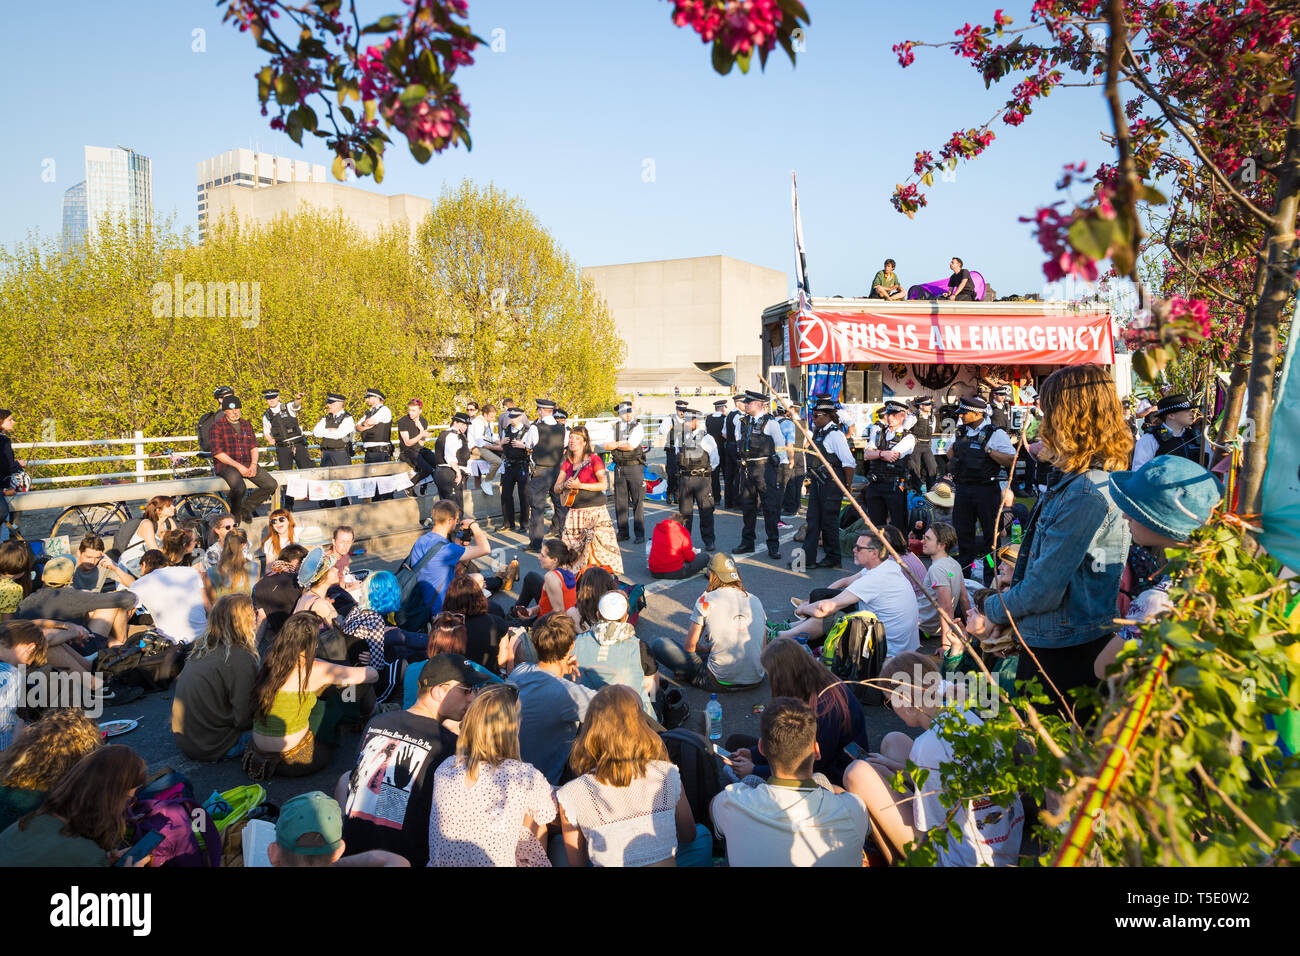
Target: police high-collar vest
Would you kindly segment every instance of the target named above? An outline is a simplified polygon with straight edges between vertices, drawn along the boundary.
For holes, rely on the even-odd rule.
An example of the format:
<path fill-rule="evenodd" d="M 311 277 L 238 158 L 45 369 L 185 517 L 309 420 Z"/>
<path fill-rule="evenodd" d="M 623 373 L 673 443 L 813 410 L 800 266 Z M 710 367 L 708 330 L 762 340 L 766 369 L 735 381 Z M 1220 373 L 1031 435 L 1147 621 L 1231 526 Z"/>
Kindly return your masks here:
<path fill-rule="evenodd" d="M 507 462 L 516 464 L 526 462 L 530 456 L 527 448 L 511 446 L 509 442 L 516 440 L 522 441 L 527 431 L 527 425 L 514 426 L 507 424 L 502 433 L 503 443 L 502 457 Z"/>
<path fill-rule="evenodd" d="M 392 422 L 391 421 L 374 424 L 359 432 L 361 443 L 369 445 L 391 445 L 392 441 L 391 436 Z M 372 409 L 368 409 L 366 415 L 368 417 L 377 413 L 385 407 L 381 404 Z"/>
<path fill-rule="evenodd" d="M 739 448 L 741 457 L 747 461 L 757 459 L 774 459 L 776 455 L 776 444 L 773 438 L 766 434 L 764 430 L 768 422 L 774 420 L 774 416 L 768 413 L 758 418 L 746 415 L 741 424 Z"/>
<path fill-rule="evenodd" d="M 644 465 L 646 461 L 646 453 L 644 447 L 638 446 L 630 450 L 617 449 L 612 452 L 612 457 L 615 463 L 619 465 L 639 464 Z M 614 442 L 620 442 L 627 441 L 631 433 L 637 425 L 637 421 L 625 422 L 620 418 L 614 424 Z"/>
<path fill-rule="evenodd" d="M 812 436 L 812 443 L 825 459 L 833 468 L 838 460 L 827 450 L 826 441 L 830 434 L 839 431 L 838 422 L 832 421 L 826 425 L 813 431 Z M 808 454 L 807 459 L 808 473 L 815 481 L 822 482 L 830 479 L 827 463 Z"/>
<path fill-rule="evenodd" d="M 711 471 L 709 453 L 700 446 L 703 438 L 707 436 L 707 430 L 698 427 L 693 430 L 687 431 L 683 434 L 679 454 L 679 467 L 686 472 L 705 473 Z"/>
<path fill-rule="evenodd" d="M 349 443 L 348 438 L 321 438 L 320 447 L 325 450 L 337 450 L 346 448 Z M 324 422 L 329 429 L 337 429 L 347 417 L 347 412 L 343 411 L 336 415 L 327 413 L 324 417 Z"/>
<path fill-rule="evenodd" d="M 727 441 L 732 441 L 736 440 L 731 437 L 735 432 L 735 423 L 737 419 L 745 417 L 740 410 L 736 409 L 727 413 L 724 422 L 724 435 Z"/>
<path fill-rule="evenodd" d="M 990 404 L 990 422 L 995 429 L 1009 430 L 1010 426 L 1010 421 L 1007 408 Z"/>
<path fill-rule="evenodd" d="M 455 428 L 448 428 L 441 433 L 435 441 L 434 454 L 436 464 L 449 466 L 453 465 L 466 466 L 470 459 L 470 449 L 467 439 L 467 435 L 459 435 L 461 442 L 460 448 L 458 449 L 455 462 L 448 461 L 445 452 L 448 436 L 454 432 Z"/>
<path fill-rule="evenodd" d="M 727 416 L 721 413 L 716 412 L 707 416 L 705 420 L 705 428 L 708 434 L 712 436 L 720 449 L 725 441 L 724 429 L 725 427 L 725 421 Z"/>
<path fill-rule="evenodd" d="M 987 452 L 987 444 L 996 430 L 992 423 L 985 423 L 972 437 L 967 426 L 963 425 L 959 427 L 958 435 L 949 452 L 952 473 L 955 480 L 960 483 L 987 483 L 996 480 L 1001 471 L 1001 466 Z"/>
<path fill-rule="evenodd" d="M 549 425 L 539 420 L 535 425 L 538 435 L 538 440 L 532 451 L 532 461 L 534 466 L 550 468 L 559 466 L 565 450 L 565 427 L 561 424 L 557 423 Z"/>
<path fill-rule="evenodd" d="M 1201 459 L 1201 444 L 1199 431 L 1191 426 L 1186 427 L 1181 434 L 1175 436 L 1163 422 L 1153 430 L 1158 446 L 1156 455 L 1169 455 L 1178 456 L 1199 463 Z"/>
<path fill-rule="evenodd" d="M 918 415 L 917 420 L 911 430 L 911 434 L 919 441 L 929 441 L 933 436 L 933 430 L 934 424 L 932 415 L 922 416 Z"/>
<path fill-rule="evenodd" d="M 901 456 L 892 463 L 879 457 L 868 461 L 868 472 L 873 481 L 894 481 L 905 477 L 910 469 L 906 456 Z M 909 433 L 907 429 L 899 428 L 891 439 L 886 437 L 890 430 L 888 426 L 882 422 L 879 426 L 879 430 L 874 446 L 879 451 L 893 450 Z"/>
<path fill-rule="evenodd" d="M 303 440 L 303 434 L 297 417 L 290 412 L 288 405 L 282 402 L 276 408 L 268 410 L 272 438 L 277 445 L 287 445 Z"/>
<path fill-rule="evenodd" d="M 672 417 L 669 432 L 666 438 L 665 447 L 671 449 L 681 448 L 682 443 L 682 437 L 686 431 L 684 418 L 680 417 L 675 412 Z"/>

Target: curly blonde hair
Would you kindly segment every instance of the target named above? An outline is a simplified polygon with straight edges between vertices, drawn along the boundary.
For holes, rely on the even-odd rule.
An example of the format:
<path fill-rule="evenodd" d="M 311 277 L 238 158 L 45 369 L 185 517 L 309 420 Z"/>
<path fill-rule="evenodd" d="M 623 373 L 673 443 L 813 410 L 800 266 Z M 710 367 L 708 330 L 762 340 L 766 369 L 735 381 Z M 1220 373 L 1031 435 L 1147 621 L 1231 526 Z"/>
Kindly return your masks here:
<path fill-rule="evenodd" d="M 1045 379 L 1040 389 L 1039 398 L 1044 417 L 1040 433 L 1044 446 L 1042 457 L 1064 472 L 1081 472 L 1093 466 L 1112 472 L 1128 468 L 1135 442 L 1125 420 L 1114 381 L 1106 368 L 1098 365 L 1079 365 L 1060 368 Z"/>
<path fill-rule="evenodd" d="M 14 744 L 0 755 L 0 785 L 12 788 L 36 791 L 50 791 L 83 756 L 102 746 L 103 738 L 98 726 L 77 709 L 51 710 L 30 726 Z"/>

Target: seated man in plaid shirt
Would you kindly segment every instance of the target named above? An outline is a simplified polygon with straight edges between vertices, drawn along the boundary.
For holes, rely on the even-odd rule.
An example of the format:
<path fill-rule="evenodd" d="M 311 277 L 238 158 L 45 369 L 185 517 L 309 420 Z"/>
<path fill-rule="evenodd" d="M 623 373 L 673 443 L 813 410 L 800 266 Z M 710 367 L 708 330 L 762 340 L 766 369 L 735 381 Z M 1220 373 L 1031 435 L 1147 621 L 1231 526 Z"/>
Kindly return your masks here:
<path fill-rule="evenodd" d="M 277 487 L 277 482 L 258 464 L 256 435 L 250 423 L 242 418 L 241 403 L 238 397 L 231 395 L 222 399 L 222 412 L 212 425 L 210 436 L 215 473 L 229 485 L 230 512 L 242 523 L 250 523 L 258 506 L 270 498 Z M 245 479 L 252 482 L 257 489 L 245 499 Z"/>

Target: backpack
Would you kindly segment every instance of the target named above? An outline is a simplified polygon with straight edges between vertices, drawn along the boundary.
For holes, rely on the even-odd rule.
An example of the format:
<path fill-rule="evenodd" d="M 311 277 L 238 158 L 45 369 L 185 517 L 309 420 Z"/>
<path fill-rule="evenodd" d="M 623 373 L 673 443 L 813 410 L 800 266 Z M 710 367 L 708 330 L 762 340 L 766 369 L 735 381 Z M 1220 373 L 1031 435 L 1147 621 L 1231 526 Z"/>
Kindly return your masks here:
<path fill-rule="evenodd" d="M 436 542 L 412 568 L 404 561 L 397 573 L 401 597 L 398 610 L 394 613 L 394 621 L 398 627 L 407 630 L 422 630 L 427 626 L 431 616 L 431 608 L 427 603 L 421 600 L 418 587 L 420 570 L 445 546 L 446 542 Z"/>
<path fill-rule="evenodd" d="M 847 682 L 867 681 L 879 677 L 887 656 L 887 643 L 884 627 L 872 612 L 860 611 L 845 616 L 838 621 L 826 637 L 821 649 L 822 663 L 836 676 Z M 854 694 L 863 706 L 878 706 L 883 704 L 884 696 L 880 688 L 861 683 L 850 683 Z"/>
<path fill-rule="evenodd" d="M 196 428 L 198 444 L 201 451 L 211 453 L 211 431 L 218 413 L 214 411 L 208 411 L 202 415 L 198 421 Z"/>
<path fill-rule="evenodd" d="M 160 832 L 164 838 L 152 852 L 154 866 L 201 867 L 219 867 L 222 859 L 222 841 L 216 822 L 194 798 L 192 786 L 187 777 L 167 768 L 141 788 L 126 814 L 130 842 L 135 843 L 148 832 Z"/>
<path fill-rule="evenodd" d="M 697 823 L 703 823 L 711 829 L 710 805 L 714 797 L 724 788 L 721 770 L 721 759 L 714 751 L 709 741 L 700 733 L 679 727 L 661 734 L 671 762 L 678 768 L 682 787 Z M 714 855 L 721 855 L 721 848 L 715 833 L 714 838 Z"/>
<path fill-rule="evenodd" d="M 95 673 L 102 675 L 106 681 L 142 688 L 147 694 L 166 689 L 180 673 L 189 649 L 188 645 L 167 641 L 155 631 L 148 631 L 120 646 L 101 651 L 95 662 Z"/>
<path fill-rule="evenodd" d="M 118 526 L 113 535 L 110 557 L 115 561 L 120 560 L 121 555 L 129 546 L 131 541 L 143 519 L 143 515 L 130 518 Z"/>

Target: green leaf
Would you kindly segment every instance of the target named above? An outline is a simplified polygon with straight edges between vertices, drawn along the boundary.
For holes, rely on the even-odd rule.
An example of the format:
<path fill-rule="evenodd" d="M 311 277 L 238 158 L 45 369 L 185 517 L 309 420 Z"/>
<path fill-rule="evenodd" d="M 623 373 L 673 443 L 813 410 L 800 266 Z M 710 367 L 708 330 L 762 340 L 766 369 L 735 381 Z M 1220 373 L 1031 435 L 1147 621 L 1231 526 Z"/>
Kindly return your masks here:
<path fill-rule="evenodd" d="M 342 156 L 336 156 L 331 167 L 335 179 L 341 182 L 345 180 L 346 162 Z"/>
<path fill-rule="evenodd" d="M 428 95 L 428 90 L 424 85 L 418 84 L 411 84 L 405 88 L 399 96 L 399 102 L 405 106 L 410 106 L 424 100 Z"/>
<path fill-rule="evenodd" d="M 1104 259 L 1106 252 L 1106 247 L 1101 244 L 1101 239 L 1093 229 L 1089 218 L 1085 217 L 1077 220 L 1072 224 L 1068 232 L 1068 238 L 1071 245 L 1076 251 L 1094 260 Z"/>
<path fill-rule="evenodd" d="M 1163 205 L 1168 202 L 1167 197 L 1154 187 L 1144 183 L 1138 188 L 1137 198 L 1145 201 L 1153 205 Z"/>
<path fill-rule="evenodd" d="M 418 162 L 422 164 L 427 163 L 432 155 L 431 150 L 418 142 L 412 142 L 409 146 L 409 150 L 412 156 Z"/>
<path fill-rule="evenodd" d="M 712 48 L 712 65 L 716 72 L 722 75 L 728 74 L 731 70 L 734 60 L 722 46 L 720 42 L 715 42 Z"/>
<path fill-rule="evenodd" d="M 741 54 L 736 57 L 736 63 L 743 74 L 747 74 L 750 66 L 751 55 L 746 53 L 747 54 Z"/>
<path fill-rule="evenodd" d="M 349 124 L 356 124 L 356 117 L 354 112 L 349 106 L 341 106 L 340 111 Z"/>
<path fill-rule="evenodd" d="M 275 87 L 276 99 L 279 104 L 286 106 L 296 104 L 298 100 L 298 87 L 292 76 L 288 74 L 282 74 L 275 79 Z"/>
<path fill-rule="evenodd" d="M 921 182 L 928 187 L 931 187 L 933 184 L 933 173 L 928 171 L 922 176 Z"/>
<path fill-rule="evenodd" d="M 258 94 L 260 102 L 264 102 L 269 98 L 272 84 L 275 76 L 273 69 L 269 66 L 265 66 L 258 74 Z"/>
<path fill-rule="evenodd" d="M 302 139 L 302 127 L 301 122 L 298 117 L 298 111 L 296 110 L 288 114 L 285 125 L 287 134 L 296 144 L 301 145 Z"/>
<path fill-rule="evenodd" d="M 383 33 L 392 32 L 398 28 L 400 24 L 399 18 L 393 15 L 385 15 L 375 22 L 365 27 L 361 31 L 362 35 L 377 33 Z"/>
<path fill-rule="evenodd" d="M 308 106 L 304 104 L 298 107 L 294 112 L 298 117 L 299 122 L 303 129 L 311 132 L 315 132 L 317 128 L 317 118 L 315 112 Z"/>

